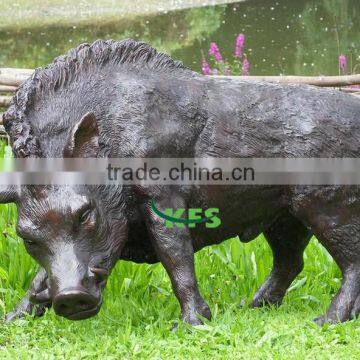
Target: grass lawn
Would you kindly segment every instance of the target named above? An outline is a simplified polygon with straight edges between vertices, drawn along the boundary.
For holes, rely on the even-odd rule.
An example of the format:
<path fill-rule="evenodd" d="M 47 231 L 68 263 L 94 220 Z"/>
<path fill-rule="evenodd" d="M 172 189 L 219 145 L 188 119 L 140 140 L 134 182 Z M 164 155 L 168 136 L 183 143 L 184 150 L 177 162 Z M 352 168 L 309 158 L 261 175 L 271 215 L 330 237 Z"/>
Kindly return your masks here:
<path fill-rule="evenodd" d="M 325 311 L 340 282 L 340 272 L 324 249 L 313 239 L 305 254 L 306 267 L 290 288 L 284 303 L 280 308 L 260 309 L 252 310 L 247 305 L 256 289 L 262 282 L 270 270 L 272 259 L 264 238 L 260 237 L 251 243 L 243 244 L 237 239 L 232 239 L 219 246 L 207 248 L 196 255 L 196 268 L 202 293 L 209 303 L 213 314 L 213 320 L 193 329 L 182 323 L 176 332 L 169 331 L 179 317 L 179 307 L 170 287 L 169 280 L 161 265 L 138 265 L 127 262 L 120 262 L 114 271 L 106 289 L 104 305 L 97 317 L 75 323 L 56 316 L 51 309 L 44 317 L 37 319 L 27 318 L 10 324 L 0 323 L 0 359 L 51 359 L 55 358 L 78 359 L 160 358 L 167 359 L 183 358 L 188 359 L 219 358 L 252 359 L 360 359 L 360 320 L 336 325 L 327 325 L 320 329 L 311 319 Z M 24 293 L 37 267 L 26 253 L 22 243 L 15 233 L 16 209 L 14 205 L 1 205 L 0 213 L 0 316 L 10 310 Z"/>

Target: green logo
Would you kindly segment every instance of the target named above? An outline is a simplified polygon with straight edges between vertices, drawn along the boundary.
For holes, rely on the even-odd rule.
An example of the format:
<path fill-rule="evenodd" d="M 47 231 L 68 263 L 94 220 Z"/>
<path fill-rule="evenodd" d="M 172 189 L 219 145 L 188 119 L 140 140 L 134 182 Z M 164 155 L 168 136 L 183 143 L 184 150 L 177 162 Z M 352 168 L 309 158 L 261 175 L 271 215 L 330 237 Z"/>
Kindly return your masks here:
<path fill-rule="evenodd" d="M 160 211 L 156 206 L 155 202 L 152 199 L 151 207 L 155 214 L 164 219 L 165 219 L 165 226 L 168 228 L 173 228 L 174 224 L 179 228 L 184 228 L 186 225 L 190 228 L 194 228 L 198 224 L 205 223 L 206 228 L 215 228 L 221 225 L 221 219 L 216 215 L 220 212 L 218 208 L 209 208 L 204 211 L 200 208 L 189 208 L 187 212 L 187 218 L 181 217 L 186 213 L 186 209 L 182 208 L 174 209 L 168 208 L 163 211 L 165 212 Z"/>

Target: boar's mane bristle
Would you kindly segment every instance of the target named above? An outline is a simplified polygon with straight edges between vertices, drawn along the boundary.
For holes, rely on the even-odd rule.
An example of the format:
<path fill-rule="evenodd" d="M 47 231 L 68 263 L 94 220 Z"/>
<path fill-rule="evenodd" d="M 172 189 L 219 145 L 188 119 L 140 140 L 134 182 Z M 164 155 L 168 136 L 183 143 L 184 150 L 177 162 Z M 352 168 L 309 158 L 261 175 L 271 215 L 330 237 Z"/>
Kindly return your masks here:
<path fill-rule="evenodd" d="M 71 50 L 65 55 L 57 57 L 49 66 L 36 69 L 32 77 L 27 80 L 21 85 L 13 98 L 10 106 L 3 118 L 6 131 L 9 135 L 15 157 L 36 157 L 41 156 L 41 151 L 36 138 L 32 130 L 31 125 L 26 116 L 27 112 L 32 109 L 37 99 L 45 93 L 51 93 L 63 87 L 86 71 L 109 65 L 116 69 L 126 65 L 128 69 L 146 69 L 156 72 L 172 72 L 176 69 L 180 75 L 189 75 L 194 73 L 179 61 L 175 61 L 168 55 L 158 52 L 148 44 L 128 39 L 122 41 L 106 40 L 108 41 L 98 40 L 91 44 L 82 44 Z"/>

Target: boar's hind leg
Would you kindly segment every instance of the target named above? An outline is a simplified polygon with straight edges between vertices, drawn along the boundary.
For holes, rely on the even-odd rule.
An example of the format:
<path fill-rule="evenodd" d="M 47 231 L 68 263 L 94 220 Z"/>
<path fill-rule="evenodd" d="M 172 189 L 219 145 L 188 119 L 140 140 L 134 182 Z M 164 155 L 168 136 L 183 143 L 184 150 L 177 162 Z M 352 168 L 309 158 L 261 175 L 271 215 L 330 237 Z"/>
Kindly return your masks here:
<path fill-rule="evenodd" d="M 288 288 L 297 275 L 303 270 L 303 252 L 309 241 L 311 236 L 310 232 L 304 225 L 288 213 L 279 217 L 265 232 L 265 236 L 272 250 L 273 256 L 273 268 L 268 278 L 255 295 L 251 305 L 253 307 L 259 307 L 265 305 L 277 305 L 281 304 L 283 298 Z"/>
<path fill-rule="evenodd" d="M 332 302 L 330 307 L 325 315 L 317 318 L 315 322 L 321 325 L 327 322 L 334 323 L 347 321 L 359 315 L 360 305 L 360 193 L 360 187 L 354 186 L 338 186 L 317 188 L 309 191 L 306 196 L 296 197 L 294 201 L 295 206 L 294 210 L 301 219 L 310 226 L 316 237 L 327 250 L 336 262 L 342 272 L 343 277 L 341 287 Z"/>
<path fill-rule="evenodd" d="M 192 325 L 199 325 L 203 322 L 198 318 L 198 314 L 206 318 L 211 319 L 211 314 L 210 309 L 200 294 L 196 279 L 194 265 L 194 251 L 188 227 L 178 228 L 175 223 L 172 228 L 167 228 L 164 224 L 164 220 L 155 215 L 151 209 L 147 208 L 148 230 L 153 246 L 158 257 L 168 274 L 170 278 L 174 292 L 181 306 L 182 320 Z M 181 199 L 176 199 L 174 203 L 172 198 L 162 202 L 158 201 L 157 205 L 159 209 L 184 207 Z"/>
<path fill-rule="evenodd" d="M 50 298 L 49 291 L 46 284 L 47 276 L 45 271 L 42 267 L 33 280 L 27 293 L 23 299 L 18 303 L 13 311 L 7 314 L 5 319 L 8 323 L 27 314 L 36 316 L 40 316 L 44 314 L 45 310 L 51 306 L 51 302 Z"/>

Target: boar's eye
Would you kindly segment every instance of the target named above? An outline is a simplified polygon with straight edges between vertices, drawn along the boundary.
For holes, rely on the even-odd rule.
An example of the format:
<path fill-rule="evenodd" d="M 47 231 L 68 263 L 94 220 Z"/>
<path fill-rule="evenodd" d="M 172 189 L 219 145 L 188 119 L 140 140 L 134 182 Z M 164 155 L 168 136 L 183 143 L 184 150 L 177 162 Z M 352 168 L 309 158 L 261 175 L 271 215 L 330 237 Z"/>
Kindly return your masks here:
<path fill-rule="evenodd" d="M 37 243 L 33 240 L 26 238 L 23 239 L 26 245 L 31 246 L 36 244 Z"/>
<path fill-rule="evenodd" d="M 80 219 L 80 224 L 86 224 L 91 218 L 92 213 L 92 209 L 89 208 L 87 209 L 81 214 Z"/>

